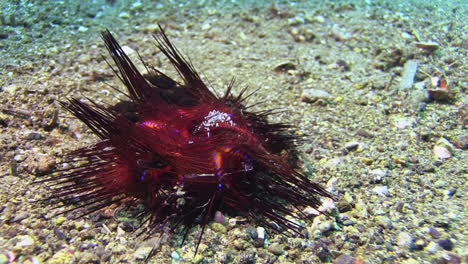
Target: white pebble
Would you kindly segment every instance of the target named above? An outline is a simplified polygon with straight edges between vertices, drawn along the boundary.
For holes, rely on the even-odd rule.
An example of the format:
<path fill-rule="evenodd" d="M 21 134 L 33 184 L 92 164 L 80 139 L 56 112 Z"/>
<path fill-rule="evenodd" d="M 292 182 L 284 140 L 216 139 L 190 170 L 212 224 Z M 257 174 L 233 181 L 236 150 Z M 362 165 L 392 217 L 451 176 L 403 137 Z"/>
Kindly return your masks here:
<path fill-rule="evenodd" d="M 257 232 L 259 241 L 260 240 L 264 240 L 265 238 L 265 229 L 262 227 L 257 227 Z"/>
<path fill-rule="evenodd" d="M 379 195 L 384 196 L 389 196 L 390 194 L 390 193 L 387 186 L 378 186 L 374 188 L 373 187 L 373 192 Z"/>

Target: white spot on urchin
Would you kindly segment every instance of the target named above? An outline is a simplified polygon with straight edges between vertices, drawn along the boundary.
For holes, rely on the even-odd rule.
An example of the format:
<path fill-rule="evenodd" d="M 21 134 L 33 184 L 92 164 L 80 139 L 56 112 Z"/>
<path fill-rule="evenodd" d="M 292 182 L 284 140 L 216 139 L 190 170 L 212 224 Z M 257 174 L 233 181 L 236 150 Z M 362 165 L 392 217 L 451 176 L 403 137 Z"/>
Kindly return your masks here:
<path fill-rule="evenodd" d="M 237 125 L 232 119 L 230 114 L 216 110 L 213 110 L 209 112 L 207 116 L 205 116 L 205 119 L 197 129 L 198 130 L 202 129 L 206 130 L 208 138 L 210 135 L 210 128 L 213 127 L 219 127 L 221 123 L 224 123 L 229 125 L 230 126 L 235 126 Z"/>

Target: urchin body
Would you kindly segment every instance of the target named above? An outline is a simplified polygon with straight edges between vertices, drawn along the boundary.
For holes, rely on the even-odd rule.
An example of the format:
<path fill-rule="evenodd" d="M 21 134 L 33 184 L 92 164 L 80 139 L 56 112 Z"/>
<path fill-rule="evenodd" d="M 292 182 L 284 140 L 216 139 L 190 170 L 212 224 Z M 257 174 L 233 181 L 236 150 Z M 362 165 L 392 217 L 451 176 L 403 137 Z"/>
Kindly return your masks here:
<path fill-rule="evenodd" d="M 200 78 L 192 66 L 175 48 L 162 30 L 155 38 L 158 47 L 180 74 L 182 82 L 177 82 L 155 68 L 148 67 L 148 73 L 143 77 L 110 33 L 103 31 L 103 39 L 117 67 L 116 73 L 126 87 L 129 100 L 121 102 L 110 108 L 76 99 L 72 99 L 61 104 L 70 112 L 89 127 L 100 139 L 96 144 L 70 152 L 63 161 L 77 165 L 58 172 L 43 181 L 54 185 L 54 194 L 48 199 L 76 204 L 74 208 L 84 208 L 87 214 L 128 198 L 143 202 L 145 208 L 142 217 L 152 233 L 168 228 L 173 231 L 181 226 L 186 235 L 193 225 L 201 224 L 204 228 L 217 211 L 240 214 L 258 223 L 275 228 L 280 232 L 300 233 L 302 227 L 290 218 L 302 218 L 301 209 L 308 206 L 318 209 L 320 196 L 330 197 L 329 193 L 306 177 L 285 160 L 281 153 L 293 151 L 298 138 L 291 133 L 291 126 L 283 123 L 269 123 L 266 117 L 274 111 L 253 112 L 245 104 L 244 90 L 238 97 L 231 94 L 232 82 L 223 96 L 215 96 Z"/>

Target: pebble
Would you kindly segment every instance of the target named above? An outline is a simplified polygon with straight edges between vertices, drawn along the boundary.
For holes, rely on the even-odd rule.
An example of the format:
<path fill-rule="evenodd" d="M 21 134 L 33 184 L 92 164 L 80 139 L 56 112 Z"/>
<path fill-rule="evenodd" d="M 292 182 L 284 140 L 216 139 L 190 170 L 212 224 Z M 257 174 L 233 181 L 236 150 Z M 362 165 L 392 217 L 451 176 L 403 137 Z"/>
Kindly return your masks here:
<path fill-rule="evenodd" d="M 289 19 L 288 20 L 288 24 L 291 26 L 296 26 L 302 24 L 304 24 L 305 20 L 303 17 L 297 16 Z"/>
<path fill-rule="evenodd" d="M 180 254 L 179 256 L 178 252 L 174 251 L 171 253 L 171 258 L 177 261 L 180 259 Z"/>
<path fill-rule="evenodd" d="M 413 249 L 416 250 L 420 250 L 424 249 L 424 246 L 425 248 L 427 244 L 425 240 L 423 239 L 418 239 L 414 242 L 413 247 Z"/>
<path fill-rule="evenodd" d="M 392 229 L 393 227 L 392 220 L 387 216 L 384 215 L 380 215 L 376 217 L 376 220 L 377 224 L 381 226 L 386 229 Z"/>
<path fill-rule="evenodd" d="M 334 264 L 353 264 L 354 262 L 354 258 L 352 256 L 343 254 L 341 255 L 336 259 L 335 258 Z"/>
<path fill-rule="evenodd" d="M 26 158 L 26 156 L 22 154 L 18 154 L 14 156 L 14 160 L 18 162 L 21 162 L 25 160 Z"/>
<path fill-rule="evenodd" d="M 418 67 L 418 61 L 416 60 L 408 60 L 404 65 L 404 67 L 400 83 L 400 89 L 402 90 L 406 90 L 412 88 L 414 83 L 414 78 L 416 74 Z"/>
<path fill-rule="evenodd" d="M 411 258 L 409 259 L 404 260 L 400 263 L 405 264 L 420 264 L 420 262 L 414 259 Z"/>
<path fill-rule="evenodd" d="M 90 29 L 87 27 L 83 26 L 79 26 L 77 30 L 79 32 L 86 32 Z"/>
<path fill-rule="evenodd" d="M 67 219 L 67 218 L 63 216 L 58 216 L 60 217 L 55 218 L 54 224 L 57 225 L 62 225 Z"/>
<path fill-rule="evenodd" d="M 100 263 L 100 257 L 95 254 L 88 252 L 84 252 L 80 254 L 80 263 Z"/>
<path fill-rule="evenodd" d="M 301 96 L 301 100 L 304 102 L 309 103 L 313 103 L 319 100 L 331 100 L 332 97 L 331 94 L 323 90 L 315 89 L 304 89 Z"/>
<path fill-rule="evenodd" d="M 438 43 L 434 42 L 417 42 L 415 43 L 416 47 L 417 47 L 428 52 L 429 53 L 431 53 L 439 48 L 441 46 Z"/>
<path fill-rule="evenodd" d="M 328 221 L 324 222 L 323 222 L 318 225 L 318 229 L 323 233 L 325 233 L 331 230 L 332 230 L 332 224 Z"/>
<path fill-rule="evenodd" d="M 440 259 L 440 263 L 445 264 L 460 264 L 462 263 L 462 259 L 460 257 L 453 254 L 448 254 L 446 255 L 441 257 Z M 464 263 L 466 263 L 465 261 Z"/>
<path fill-rule="evenodd" d="M 435 228 L 432 227 L 426 232 L 430 234 L 432 238 L 437 239 L 439 239 L 441 237 L 441 233 Z"/>
<path fill-rule="evenodd" d="M 3 91 L 5 91 L 9 93 L 11 94 L 9 95 L 14 95 L 16 92 L 20 87 L 18 85 L 14 84 L 11 84 L 3 87 Z"/>
<path fill-rule="evenodd" d="M 295 63 L 288 61 L 284 62 L 282 62 L 277 65 L 274 67 L 274 71 L 278 73 L 282 73 L 287 72 L 291 70 L 295 70 L 297 69 L 297 65 Z"/>
<path fill-rule="evenodd" d="M 31 246 L 35 244 L 34 239 L 34 238 L 28 235 L 25 235 L 16 237 L 18 240 L 18 241 L 15 246 L 15 248 L 23 248 Z"/>
<path fill-rule="evenodd" d="M 257 227 L 257 238 L 260 240 L 264 240 L 265 238 L 265 229 L 262 227 Z"/>
<path fill-rule="evenodd" d="M 27 140 L 40 140 L 44 138 L 45 137 L 41 136 L 43 135 L 37 132 L 30 132 L 26 137 Z"/>
<path fill-rule="evenodd" d="M 374 169 L 369 172 L 370 180 L 371 182 L 369 183 L 378 183 L 382 182 L 382 179 L 387 175 L 387 171 L 386 171 L 382 169 Z"/>
<path fill-rule="evenodd" d="M 248 247 L 249 243 L 246 241 L 242 239 L 238 239 L 234 240 L 233 244 L 236 249 L 240 250 L 244 250 Z"/>
<path fill-rule="evenodd" d="M 158 24 L 150 24 L 145 26 L 144 26 L 139 29 L 143 31 L 144 32 L 148 32 L 152 33 L 160 31 L 159 30 L 159 28 Z"/>
<path fill-rule="evenodd" d="M 0 264 L 6 264 L 10 263 L 7 255 L 4 254 L 0 254 Z"/>
<path fill-rule="evenodd" d="M 406 232 L 402 232 L 398 234 L 397 241 L 397 245 L 403 248 L 409 249 L 412 243 L 413 239 L 413 237 L 408 233 Z"/>
<path fill-rule="evenodd" d="M 359 146 L 360 143 L 355 141 L 351 141 L 353 142 L 349 142 L 345 143 L 345 148 L 349 151 L 356 150 Z"/>
<path fill-rule="evenodd" d="M 437 145 L 433 147 L 433 153 L 435 158 L 440 159 L 450 159 L 452 156 L 451 152 L 446 148 L 446 147 Z"/>
<path fill-rule="evenodd" d="M 307 22 L 316 22 L 321 24 L 325 23 L 326 20 L 324 16 L 319 15 L 311 18 L 307 17 L 306 18 Z"/>
<path fill-rule="evenodd" d="M 72 263 L 72 261 L 74 257 L 73 252 L 71 249 L 65 248 L 55 253 L 47 262 L 49 264 L 55 264 Z"/>
<path fill-rule="evenodd" d="M 212 26 L 208 23 L 206 23 L 202 25 L 201 28 L 202 31 L 206 31 L 210 29 L 211 27 Z"/>
<path fill-rule="evenodd" d="M 391 119 L 394 126 L 398 129 L 404 129 L 413 126 L 413 125 L 415 122 L 414 118 L 412 117 L 407 117 L 396 115 L 391 118 Z"/>
<path fill-rule="evenodd" d="M 439 247 L 438 244 L 432 241 L 426 246 L 426 249 L 429 253 L 434 254 L 438 251 Z"/>
<path fill-rule="evenodd" d="M 212 230 L 216 232 L 217 233 L 223 233 L 223 234 L 227 232 L 227 230 L 225 226 L 219 223 L 213 223 L 212 226 Z"/>
<path fill-rule="evenodd" d="M 138 2 L 134 2 L 130 7 L 130 10 L 135 11 L 141 10 L 143 8 L 143 4 L 139 1 L 136 1 Z"/>
<path fill-rule="evenodd" d="M 10 223 L 14 223 L 19 222 L 27 218 L 30 215 L 26 212 L 20 212 L 12 218 L 9 222 Z"/>
<path fill-rule="evenodd" d="M 136 260 L 142 260 L 146 259 L 149 255 L 153 248 L 152 247 L 144 246 L 140 246 L 134 253 L 133 255 Z"/>
<path fill-rule="evenodd" d="M 124 254 L 126 251 L 126 246 L 123 246 L 125 245 L 118 243 L 114 243 L 116 244 L 109 244 L 107 248 L 106 246 L 106 249 L 111 251 L 113 255 L 114 254 L 118 254 L 116 255 Z"/>
<path fill-rule="evenodd" d="M 445 250 L 451 251 L 454 247 L 454 246 L 453 242 L 449 239 L 442 239 L 437 242 L 439 246 Z"/>
<path fill-rule="evenodd" d="M 120 18 L 126 19 L 130 18 L 130 14 L 127 12 L 121 12 L 119 15 Z"/>
<path fill-rule="evenodd" d="M 268 251 L 278 256 L 283 254 L 284 252 L 284 250 L 283 246 L 278 243 L 274 243 L 272 244 L 268 247 Z"/>
<path fill-rule="evenodd" d="M 454 146 L 460 149 L 464 150 L 468 149 L 468 135 L 463 135 L 456 137 L 453 141 Z"/>
<path fill-rule="evenodd" d="M 390 193 L 387 186 L 376 186 L 378 187 L 374 187 L 372 191 L 377 194 L 383 196 L 390 196 Z"/>

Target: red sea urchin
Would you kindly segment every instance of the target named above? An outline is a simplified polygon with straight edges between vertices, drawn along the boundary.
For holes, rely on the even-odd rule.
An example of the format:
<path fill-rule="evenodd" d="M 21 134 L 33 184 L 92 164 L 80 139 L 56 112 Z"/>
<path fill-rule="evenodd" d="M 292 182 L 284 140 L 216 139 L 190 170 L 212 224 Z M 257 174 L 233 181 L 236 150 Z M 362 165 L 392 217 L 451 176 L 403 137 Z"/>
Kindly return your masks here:
<path fill-rule="evenodd" d="M 244 96 L 245 90 L 237 96 L 231 94 L 232 82 L 222 97 L 218 97 L 209 90 L 188 60 L 183 57 L 160 27 L 160 32 L 155 38 L 157 46 L 179 73 L 182 82 L 175 81 L 157 69 L 146 65 L 148 73 L 143 76 L 138 70 L 109 31 L 101 33 L 105 44 L 119 70 L 113 69 L 126 87 L 129 101 L 122 101 L 111 107 L 105 107 L 94 102 L 85 103 L 75 98 L 61 104 L 65 108 L 90 128 L 101 139 L 95 145 L 75 150 L 64 157 L 63 162 L 74 165 L 63 169 L 41 181 L 53 186 L 53 193 L 47 200 L 75 205 L 72 210 L 82 208 L 85 215 L 125 199 L 140 201 L 145 207 L 141 213 L 142 221 L 149 228 L 148 235 L 169 228 L 173 232 L 180 226 L 185 237 L 194 224 L 202 224 L 202 231 L 198 241 L 199 245 L 205 227 L 217 211 L 240 214 L 257 223 L 268 226 L 277 231 L 300 234 L 302 227 L 293 220 L 304 217 L 301 210 L 306 207 L 318 208 L 321 196 L 330 197 L 329 193 L 302 174 L 287 162 L 283 154 L 293 152 L 298 138 L 290 133 L 291 126 L 283 123 L 269 123 L 266 118 L 272 111 L 253 112 L 243 104 L 248 96 Z"/>

